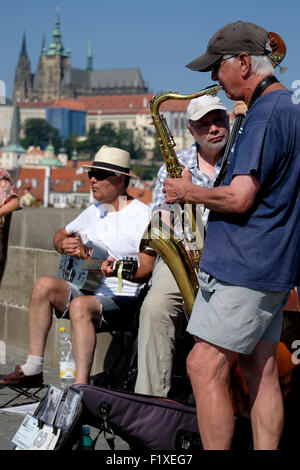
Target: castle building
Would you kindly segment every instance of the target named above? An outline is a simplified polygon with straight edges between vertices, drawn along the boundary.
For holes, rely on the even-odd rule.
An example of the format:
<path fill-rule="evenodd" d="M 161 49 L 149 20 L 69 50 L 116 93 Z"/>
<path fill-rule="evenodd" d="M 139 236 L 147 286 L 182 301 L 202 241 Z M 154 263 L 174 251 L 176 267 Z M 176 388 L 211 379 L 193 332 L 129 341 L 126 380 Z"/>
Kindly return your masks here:
<path fill-rule="evenodd" d="M 62 41 L 59 16 L 57 13 L 52 41 L 47 49 L 44 38 L 42 44 L 41 51 L 36 72 L 32 74 L 31 65 L 27 50 L 25 32 L 22 41 L 21 49 L 15 73 L 14 84 L 14 100 L 19 101 L 47 101 L 62 98 L 69 98 L 74 99 L 80 96 L 115 95 L 116 94 L 142 94 L 148 92 L 139 68 L 95 70 L 93 68 L 93 57 L 91 40 L 88 44 L 88 50 L 85 69 L 72 68 L 71 63 L 71 50 L 65 51 Z"/>

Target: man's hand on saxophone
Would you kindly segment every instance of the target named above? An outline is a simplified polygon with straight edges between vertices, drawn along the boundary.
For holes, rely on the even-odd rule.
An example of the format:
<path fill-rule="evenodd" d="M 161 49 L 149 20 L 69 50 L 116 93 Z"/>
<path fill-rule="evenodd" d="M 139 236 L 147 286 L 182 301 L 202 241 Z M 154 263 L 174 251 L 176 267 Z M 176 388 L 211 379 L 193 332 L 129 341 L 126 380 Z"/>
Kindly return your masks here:
<path fill-rule="evenodd" d="M 186 202 L 186 195 L 189 188 L 193 186 L 190 171 L 186 166 L 182 172 L 181 178 L 167 178 L 164 183 L 163 191 L 165 194 L 167 203 L 170 204 L 176 203 L 183 204 Z"/>

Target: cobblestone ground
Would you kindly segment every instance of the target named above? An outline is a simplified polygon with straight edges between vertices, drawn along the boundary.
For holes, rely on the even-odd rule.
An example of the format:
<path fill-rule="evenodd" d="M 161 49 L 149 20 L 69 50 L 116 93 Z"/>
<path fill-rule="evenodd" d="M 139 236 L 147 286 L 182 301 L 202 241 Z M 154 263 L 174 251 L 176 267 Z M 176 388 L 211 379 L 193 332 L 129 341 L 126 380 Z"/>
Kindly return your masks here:
<path fill-rule="evenodd" d="M 17 393 L 6 387 L 0 389 L 0 450 L 11 450 L 15 447 L 11 441 L 24 418 L 24 414 L 8 412 L 2 408 L 8 401 L 16 396 Z M 24 363 L 24 358 L 21 353 L 15 348 L 7 348 L 6 355 L 6 365 L 0 364 L 0 374 L 8 373 L 14 370 L 15 365 Z M 44 381 L 47 385 L 51 384 L 58 387 L 58 370 L 45 364 L 44 371 Z M 101 435 L 98 440 L 96 446 L 96 450 L 110 450 L 103 436 Z M 127 443 L 116 437 L 115 445 L 117 450 L 129 450 Z M 32 403 L 32 400 L 21 397 L 6 406 L 11 407 L 16 404 Z M 97 430 L 91 427 L 91 437 L 96 436 Z M 39 392 L 38 396 L 42 398 L 44 396 L 46 389 Z"/>

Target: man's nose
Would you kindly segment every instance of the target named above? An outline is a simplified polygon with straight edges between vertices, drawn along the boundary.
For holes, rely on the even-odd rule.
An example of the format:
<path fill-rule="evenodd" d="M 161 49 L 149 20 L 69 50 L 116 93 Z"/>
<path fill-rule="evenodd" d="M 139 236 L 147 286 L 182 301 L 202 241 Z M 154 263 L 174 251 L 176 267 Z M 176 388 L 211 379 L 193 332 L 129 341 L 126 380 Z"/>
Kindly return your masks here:
<path fill-rule="evenodd" d="M 218 132 L 219 130 L 218 126 L 216 125 L 214 121 L 212 121 L 211 123 L 210 121 L 209 130 L 211 132 Z"/>

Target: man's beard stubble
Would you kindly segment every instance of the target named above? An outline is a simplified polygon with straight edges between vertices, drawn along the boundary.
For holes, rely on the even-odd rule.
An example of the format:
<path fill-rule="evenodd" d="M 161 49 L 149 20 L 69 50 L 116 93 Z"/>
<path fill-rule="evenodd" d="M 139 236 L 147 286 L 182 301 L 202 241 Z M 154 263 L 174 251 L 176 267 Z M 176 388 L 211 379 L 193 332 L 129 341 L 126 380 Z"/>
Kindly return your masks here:
<path fill-rule="evenodd" d="M 207 148 L 217 150 L 215 151 L 221 152 L 225 146 L 228 140 L 228 134 L 222 136 L 222 140 L 221 140 L 218 142 L 212 142 L 210 139 L 207 143 Z"/>

